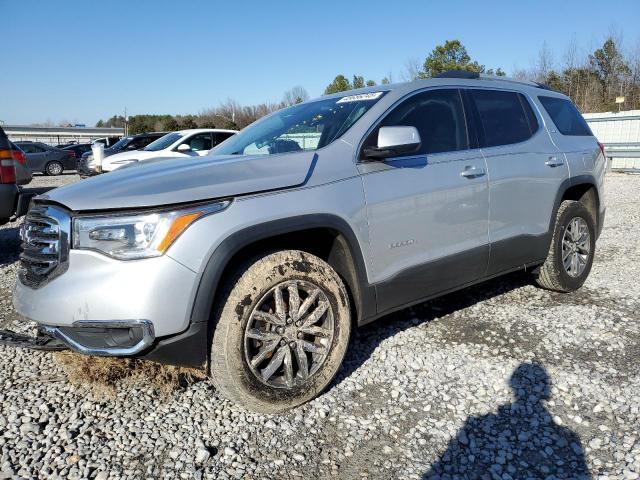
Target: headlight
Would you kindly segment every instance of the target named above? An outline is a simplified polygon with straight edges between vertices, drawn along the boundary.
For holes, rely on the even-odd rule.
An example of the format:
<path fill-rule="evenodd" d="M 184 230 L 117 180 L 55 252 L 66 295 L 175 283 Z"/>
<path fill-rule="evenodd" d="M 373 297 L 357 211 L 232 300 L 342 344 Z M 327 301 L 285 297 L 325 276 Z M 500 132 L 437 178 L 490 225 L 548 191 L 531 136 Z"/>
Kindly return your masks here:
<path fill-rule="evenodd" d="M 163 254 L 186 228 L 199 218 L 223 210 L 229 205 L 230 201 L 220 202 L 171 211 L 153 212 L 125 215 L 82 217 L 76 217 L 73 222 L 73 249 L 80 249 L 95 250 L 117 259 L 124 260 L 147 258 L 159 256 Z"/>

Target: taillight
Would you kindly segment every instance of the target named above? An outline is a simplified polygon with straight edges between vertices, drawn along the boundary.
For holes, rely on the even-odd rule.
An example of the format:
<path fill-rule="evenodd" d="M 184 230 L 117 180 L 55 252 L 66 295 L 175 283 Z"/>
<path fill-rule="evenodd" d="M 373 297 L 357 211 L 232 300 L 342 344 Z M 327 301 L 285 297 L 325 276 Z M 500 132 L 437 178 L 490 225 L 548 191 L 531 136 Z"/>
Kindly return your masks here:
<path fill-rule="evenodd" d="M 15 170 L 14 161 L 11 150 L 0 150 L 0 184 L 12 184 L 16 182 Z"/>
<path fill-rule="evenodd" d="M 13 150 L 12 153 L 13 159 L 19 163 L 25 166 L 26 166 L 26 158 L 23 152 L 17 150 Z"/>
<path fill-rule="evenodd" d="M 605 149 L 605 147 L 603 143 L 598 142 L 598 145 L 603 156 L 606 158 Z"/>

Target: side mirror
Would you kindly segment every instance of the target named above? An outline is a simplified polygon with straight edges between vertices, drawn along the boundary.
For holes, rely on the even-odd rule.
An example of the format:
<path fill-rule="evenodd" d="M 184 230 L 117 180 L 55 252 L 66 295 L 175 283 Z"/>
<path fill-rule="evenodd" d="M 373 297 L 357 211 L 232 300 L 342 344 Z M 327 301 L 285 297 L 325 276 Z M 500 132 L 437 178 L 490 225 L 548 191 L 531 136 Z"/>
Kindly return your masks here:
<path fill-rule="evenodd" d="M 391 127 L 381 127 L 378 132 L 378 137 L 377 146 L 364 148 L 364 156 L 368 159 L 377 160 L 397 156 L 402 154 L 413 153 L 419 151 L 421 144 L 420 134 L 414 126 L 393 126 Z"/>
<path fill-rule="evenodd" d="M 189 144 L 183 143 L 178 146 L 176 150 L 180 152 L 186 152 L 191 151 L 191 146 L 190 148 Z"/>

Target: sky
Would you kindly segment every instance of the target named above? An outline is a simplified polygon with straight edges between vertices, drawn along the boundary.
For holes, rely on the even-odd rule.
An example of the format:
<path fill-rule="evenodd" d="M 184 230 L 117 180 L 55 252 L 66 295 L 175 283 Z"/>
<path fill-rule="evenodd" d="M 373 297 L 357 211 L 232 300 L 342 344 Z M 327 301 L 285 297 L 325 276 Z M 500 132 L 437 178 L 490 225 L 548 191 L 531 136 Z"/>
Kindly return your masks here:
<path fill-rule="evenodd" d="M 195 114 L 230 98 L 244 104 L 280 101 L 284 92 L 295 85 L 304 86 L 312 98 L 320 95 L 338 72 L 350 78 L 356 73 L 377 82 L 390 73 L 394 81 L 400 81 L 407 59 L 416 58 L 422 63 L 432 48 L 448 39 L 461 39 L 474 61 L 510 72 L 517 68 L 530 68 L 545 41 L 557 61 L 573 39 L 585 52 L 599 47 L 612 29 L 623 34 L 625 47 L 640 46 L 640 0 L 432 1 L 323 0 L 219 1 L 150 1 L 0 0 L 0 66 L 6 60 L 6 68 L 0 67 L 0 120 L 8 125 L 66 121 L 91 125 L 127 109 L 128 114 Z"/>

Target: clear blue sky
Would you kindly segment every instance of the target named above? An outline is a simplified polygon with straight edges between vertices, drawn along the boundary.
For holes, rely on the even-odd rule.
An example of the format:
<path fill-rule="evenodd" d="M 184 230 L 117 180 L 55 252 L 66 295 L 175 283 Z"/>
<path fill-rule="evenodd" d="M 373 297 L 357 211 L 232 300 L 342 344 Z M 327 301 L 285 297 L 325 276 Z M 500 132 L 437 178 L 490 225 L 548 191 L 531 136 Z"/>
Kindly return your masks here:
<path fill-rule="evenodd" d="M 128 107 L 128 113 L 197 113 L 230 97 L 244 104 L 281 100 L 284 91 L 295 85 L 303 85 L 312 97 L 318 96 L 338 72 L 350 77 L 355 73 L 379 81 L 390 72 L 397 81 L 408 58 L 423 59 L 434 47 L 448 39 L 460 38 L 474 60 L 491 67 L 502 67 L 506 72 L 530 66 L 545 40 L 558 60 L 573 37 L 584 50 L 599 47 L 612 27 L 624 33 L 625 47 L 635 47 L 640 41 L 640 4 L 639 0 L 525 1 L 358 1 L 182 1 L 62 1 L 0 0 L 0 59 L 7 61 L 0 74 L 0 119 L 11 125 L 64 120 L 91 125 Z"/>

